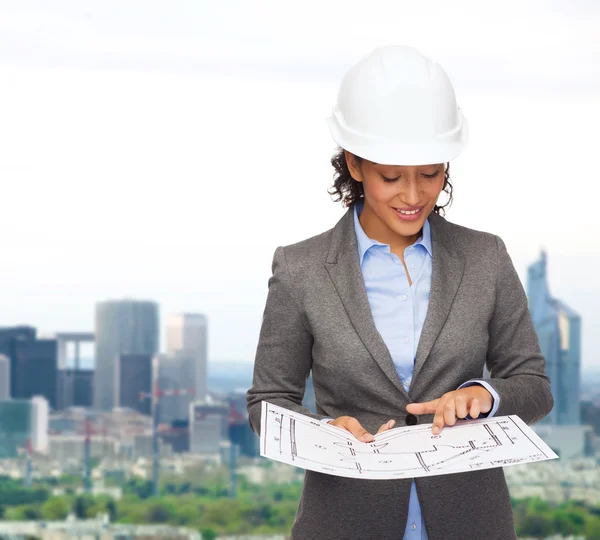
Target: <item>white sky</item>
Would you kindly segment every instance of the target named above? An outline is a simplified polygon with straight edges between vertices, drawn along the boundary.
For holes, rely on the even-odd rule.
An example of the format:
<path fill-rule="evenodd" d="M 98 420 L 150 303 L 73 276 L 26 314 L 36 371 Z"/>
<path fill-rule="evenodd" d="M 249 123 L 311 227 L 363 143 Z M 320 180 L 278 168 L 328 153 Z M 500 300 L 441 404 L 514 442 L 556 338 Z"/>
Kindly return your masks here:
<path fill-rule="evenodd" d="M 548 250 L 551 290 L 583 316 L 583 364 L 600 367 L 599 291 L 600 259 L 597 158 L 600 139 L 600 5 L 592 1 L 499 2 L 369 2 L 302 2 L 230 2 L 74 1 L 32 2 L 0 2 L 0 176 L 2 184 L 0 227 L 4 232 L 0 270 L 0 325 L 34 324 L 43 332 L 93 329 L 95 301 L 126 297 L 158 300 L 163 321 L 169 312 L 206 312 L 210 321 L 209 359 L 253 361 L 274 249 L 332 228 L 344 211 L 326 194 L 334 172 L 328 161 L 335 147 L 325 124 L 344 71 L 376 46 L 395 43 L 414 46 L 446 68 L 470 126 L 471 140 L 466 152 L 451 163 L 456 200 L 446 217 L 451 221 L 501 235 L 522 278 L 542 245 Z"/>

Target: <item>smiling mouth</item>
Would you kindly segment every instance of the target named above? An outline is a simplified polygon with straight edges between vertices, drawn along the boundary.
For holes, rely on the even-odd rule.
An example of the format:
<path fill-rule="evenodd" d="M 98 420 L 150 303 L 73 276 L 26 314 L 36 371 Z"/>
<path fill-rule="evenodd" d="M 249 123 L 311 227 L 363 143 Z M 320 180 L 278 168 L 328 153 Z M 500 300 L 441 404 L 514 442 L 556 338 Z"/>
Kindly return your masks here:
<path fill-rule="evenodd" d="M 394 210 L 399 213 L 403 215 L 409 216 L 413 216 L 419 214 L 423 209 L 423 207 L 412 210 L 407 210 L 396 208 L 394 206 Z"/>

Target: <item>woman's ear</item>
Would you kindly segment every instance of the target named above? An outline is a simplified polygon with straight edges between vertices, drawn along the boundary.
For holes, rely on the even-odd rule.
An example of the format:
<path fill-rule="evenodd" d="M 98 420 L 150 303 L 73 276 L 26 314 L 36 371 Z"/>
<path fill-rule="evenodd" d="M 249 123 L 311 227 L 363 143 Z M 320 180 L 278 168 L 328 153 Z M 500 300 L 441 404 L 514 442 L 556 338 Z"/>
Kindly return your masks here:
<path fill-rule="evenodd" d="M 344 150 L 345 157 L 348 169 L 353 179 L 359 182 L 363 182 L 362 171 L 355 156 L 350 151 Z"/>

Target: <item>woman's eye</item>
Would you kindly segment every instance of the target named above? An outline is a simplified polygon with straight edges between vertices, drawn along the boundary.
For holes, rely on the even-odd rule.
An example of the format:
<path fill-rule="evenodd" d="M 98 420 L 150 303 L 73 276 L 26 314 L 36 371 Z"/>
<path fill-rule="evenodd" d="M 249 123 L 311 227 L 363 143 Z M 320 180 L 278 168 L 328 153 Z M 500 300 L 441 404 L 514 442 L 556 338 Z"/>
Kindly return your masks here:
<path fill-rule="evenodd" d="M 422 173 L 422 177 L 429 179 L 437 177 L 439 174 L 439 170 L 432 174 L 428 174 Z M 400 177 L 400 176 L 393 178 L 389 178 L 382 175 L 383 180 L 386 182 L 393 182 L 397 181 Z"/>

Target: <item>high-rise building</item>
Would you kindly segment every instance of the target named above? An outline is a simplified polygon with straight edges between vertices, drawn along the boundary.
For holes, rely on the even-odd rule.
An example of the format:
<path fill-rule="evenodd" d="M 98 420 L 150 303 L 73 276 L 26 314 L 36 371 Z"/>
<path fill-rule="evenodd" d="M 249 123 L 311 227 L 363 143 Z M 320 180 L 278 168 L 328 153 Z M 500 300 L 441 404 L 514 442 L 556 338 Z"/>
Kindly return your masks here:
<path fill-rule="evenodd" d="M 157 355 L 158 363 L 158 376 L 159 386 L 161 390 L 196 390 L 194 383 L 196 370 L 196 357 L 185 350 L 177 350 L 172 354 L 165 354 Z M 171 423 L 189 419 L 189 404 L 196 399 L 194 394 L 184 394 L 182 395 L 172 395 L 164 397 L 160 402 L 160 421 L 164 423 Z"/>
<path fill-rule="evenodd" d="M 167 326 L 167 354 L 174 356 L 179 354 L 181 358 L 188 357 L 193 359 L 193 386 L 196 400 L 205 400 L 207 396 L 207 371 L 208 323 L 206 316 L 201 314 L 184 313 L 171 315 L 168 319 Z"/>
<path fill-rule="evenodd" d="M 114 381 L 115 365 L 120 354 L 139 354 L 154 355 L 159 349 L 159 307 L 155 302 L 130 300 L 100 302 L 96 306 L 95 336 L 96 340 L 96 362 L 94 378 L 94 407 L 100 410 L 111 410 L 114 406 L 116 398 Z"/>
<path fill-rule="evenodd" d="M 0 328 L 0 354 L 6 355 L 10 360 L 10 396 L 15 397 L 13 393 L 16 386 L 16 372 L 14 368 L 16 360 L 16 351 L 17 343 L 25 341 L 33 341 L 37 339 L 37 330 L 33 327 L 22 325 L 24 326 L 6 327 Z"/>
<path fill-rule="evenodd" d="M 31 447 L 33 451 L 40 452 L 47 452 L 48 448 L 49 405 L 48 402 L 43 396 L 34 396 L 31 398 L 32 410 L 31 441 Z"/>
<path fill-rule="evenodd" d="M 81 344 L 95 344 L 95 337 L 93 333 L 85 332 L 57 332 L 53 337 L 57 340 L 58 354 L 58 400 L 57 409 L 62 410 L 74 406 L 93 407 L 93 391 L 94 371 L 90 367 L 82 368 L 81 363 Z M 72 345 L 72 354 L 68 354 L 68 349 Z"/>
<path fill-rule="evenodd" d="M 197 401 L 190 404 L 190 420 L 189 424 L 190 434 L 190 452 L 200 454 L 217 454 L 220 452 L 221 442 L 228 439 L 228 419 L 229 409 L 226 403 Z"/>
<path fill-rule="evenodd" d="M 228 432 L 231 443 L 237 446 L 240 455 L 252 457 L 256 457 L 260 455 L 259 439 L 255 434 L 250 426 L 248 418 L 246 392 L 242 390 L 236 390 L 229 393 L 226 398 L 229 408 Z M 307 405 L 305 396 L 304 406 L 308 406 Z"/>
<path fill-rule="evenodd" d="M 149 354 L 119 354 L 115 366 L 115 385 L 116 401 L 115 406 L 126 407 L 136 410 L 142 414 L 150 415 L 151 406 L 151 399 L 140 399 L 140 393 L 149 394 L 152 387 L 152 360 L 153 356 Z"/>
<path fill-rule="evenodd" d="M 49 409 L 47 400 L 39 395 L 29 400 L 19 399 L 0 401 L 0 458 L 13 458 L 30 446 L 31 450 L 38 452 L 46 452 L 48 445 L 48 418 Z"/>
<path fill-rule="evenodd" d="M 0 354 L 0 401 L 8 400 L 11 396 L 10 389 L 10 358 L 4 354 Z"/>
<path fill-rule="evenodd" d="M 63 410 L 70 407 L 93 407 L 94 375 L 94 370 L 88 369 L 77 369 L 67 368 L 58 371 L 58 410 Z"/>
<path fill-rule="evenodd" d="M 542 352 L 546 360 L 546 369 L 551 382 L 551 389 L 554 399 L 554 408 L 540 423 L 559 425 L 576 425 L 580 423 L 580 383 L 581 323 L 580 316 L 563 302 L 551 296 L 549 289 L 547 271 L 547 252 L 542 251 L 540 258 L 528 267 L 527 288 L 529 307 Z"/>
<path fill-rule="evenodd" d="M 55 339 L 38 339 L 31 335 L 25 336 L 14 336 L 7 348 L 11 351 L 8 355 L 10 359 L 11 396 L 16 399 L 29 399 L 36 395 L 45 396 L 51 408 L 56 409 L 58 380 L 57 365 L 57 344 Z"/>

